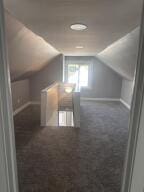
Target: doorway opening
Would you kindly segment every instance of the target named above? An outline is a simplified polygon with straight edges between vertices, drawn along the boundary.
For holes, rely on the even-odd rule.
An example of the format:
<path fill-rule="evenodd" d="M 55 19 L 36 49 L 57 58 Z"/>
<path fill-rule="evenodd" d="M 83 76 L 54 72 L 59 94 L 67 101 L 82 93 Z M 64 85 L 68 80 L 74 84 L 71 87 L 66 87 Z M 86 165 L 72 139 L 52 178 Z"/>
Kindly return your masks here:
<path fill-rule="evenodd" d="M 18 173 L 19 179 L 19 188 L 21 192 L 28 191 L 48 191 L 52 192 L 75 191 L 84 191 L 96 192 L 111 191 L 120 192 L 123 169 L 129 132 L 128 128 L 130 111 L 132 98 L 138 47 L 141 5 L 141 1 L 130 4 L 128 0 L 119 6 L 115 3 L 107 13 L 106 22 L 102 21 L 103 16 L 102 11 L 107 10 L 107 6 L 103 1 L 98 5 L 94 1 L 84 2 L 79 1 L 70 6 L 70 4 L 61 4 L 55 1 L 46 1 L 41 5 L 37 2 L 20 2 L 16 1 L 12 4 L 9 0 L 5 0 L 5 11 L 8 53 L 11 73 L 11 84 L 13 107 L 14 127 L 15 131 Z M 73 31 L 70 26 L 74 21 L 74 11 L 77 6 L 78 10 L 76 12 L 76 17 L 79 21 L 79 9 L 83 10 L 87 7 L 89 12 L 83 11 L 80 13 L 90 13 L 82 15 L 87 27 Z M 78 49 L 80 43 L 84 44 L 83 48 Z M 65 14 L 67 15 L 68 21 L 64 22 Z M 111 17 L 110 13 L 114 13 L 116 17 Z M 123 15 L 122 8 L 127 11 Z M 65 78 L 63 83 L 63 70 Z M 136 9 L 136 15 L 132 14 Z M 61 13 L 53 15 L 54 12 Z M 122 27 L 118 28 L 117 23 Z M 71 84 L 76 88 L 71 88 Z M 12 16 L 9 11 L 14 14 Z M 119 13 L 118 17 L 115 13 Z M 94 21 L 98 21 L 97 25 Z M 111 29 L 107 27 L 111 25 Z"/>

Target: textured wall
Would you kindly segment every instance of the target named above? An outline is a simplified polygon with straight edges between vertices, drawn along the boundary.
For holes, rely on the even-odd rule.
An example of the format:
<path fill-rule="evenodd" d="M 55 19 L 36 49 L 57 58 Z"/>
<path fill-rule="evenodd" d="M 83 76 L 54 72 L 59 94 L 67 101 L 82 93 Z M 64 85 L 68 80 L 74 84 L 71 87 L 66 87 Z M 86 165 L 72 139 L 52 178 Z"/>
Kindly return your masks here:
<path fill-rule="evenodd" d="M 40 70 L 48 64 L 54 58 L 60 54 L 60 53 L 43 39 L 42 38 L 31 31 L 7 12 L 5 13 L 6 23 L 6 33 L 7 37 L 8 53 L 10 68 L 11 77 L 12 81 L 25 79 L 32 75 L 34 73 Z"/>
<path fill-rule="evenodd" d="M 12 95 L 13 106 L 13 110 L 15 110 L 25 104 L 30 101 L 29 88 L 29 80 L 20 80 L 22 81 L 17 81 L 12 83 L 11 85 Z"/>
<path fill-rule="evenodd" d="M 104 64 L 102 63 L 94 57 L 66 57 L 66 64 L 69 63 L 76 63 L 74 64 L 81 63 L 92 63 L 92 69 L 90 75 L 90 87 L 89 89 L 83 88 L 81 91 L 81 97 L 100 98 L 120 98 L 121 92 L 122 78 L 115 72 Z"/>
<path fill-rule="evenodd" d="M 132 96 L 133 92 L 133 81 L 128 81 L 130 80 L 123 79 L 122 84 L 121 95 L 121 99 L 129 105 L 131 105 Z"/>
<path fill-rule="evenodd" d="M 34 101 L 40 101 L 40 97 L 41 91 L 42 90 L 47 87 L 53 83 L 57 81 L 62 81 L 63 71 L 63 55 L 61 55 L 57 57 L 43 69 L 34 75 L 30 78 L 30 92 L 31 100 Z"/>
<path fill-rule="evenodd" d="M 121 39 L 117 41 L 111 45 L 103 51 L 102 52 L 98 54 L 99 58 L 115 71 L 125 78 L 131 80 L 133 80 L 135 71 L 135 69 L 137 62 L 137 57 L 139 41 L 139 27 L 134 30 Z"/>

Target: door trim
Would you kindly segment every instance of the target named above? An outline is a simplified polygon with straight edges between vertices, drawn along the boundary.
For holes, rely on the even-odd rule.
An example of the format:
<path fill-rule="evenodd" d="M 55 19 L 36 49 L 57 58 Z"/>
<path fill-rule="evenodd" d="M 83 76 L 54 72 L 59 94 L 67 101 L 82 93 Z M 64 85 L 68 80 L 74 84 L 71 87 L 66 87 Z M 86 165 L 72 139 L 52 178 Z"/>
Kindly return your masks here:
<path fill-rule="evenodd" d="M 136 152 L 136 150 L 138 138 L 140 124 L 140 120 L 142 109 L 142 105 L 144 97 L 144 4 L 143 2 L 143 7 L 142 14 L 140 30 L 139 45 L 138 56 L 137 60 L 137 64 L 135 76 L 135 83 L 133 96 L 132 100 L 132 104 L 130 113 L 129 130 L 129 135 L 125 163 L 123 176 L 123 180 L 122 185 L 121 192 L 130 192 L 131 190 L 132 179 L 134 164 Z"/>
<path fill-rule="evenodd" d="M 5 192 L 18 192 L 17 170 L 16 161 L 15 138 L 14 135 L 13 112 L 12 107 L 11 93 L 11 91 L 10 84 L 11 86 L 8 61 L 6 45 L 5 31 L 5 27 L 4 22 L 5 21 L 4 16 L 4 11 L 3 0 L 0 0 L 0 191 Z"/>
<path fill-rule="evenodd" d="M 17 168 L 16 163 L 16 157 L 15 142 L 14 135 L 13 114 L 11 97 L 10 80 L 10 76 L 7 57 L 7 52 L 5 39 L 4 14 L 3 0 L 0 0 L 0 107 L 0 165 L 0 179 L 0 191 L 7 192 L 18 192 Z M 140 117 L 142 108 L 142 104 L 144 92 L 144 54 L 142 54 L 144 51 L 144 13 L 142 17 L 140 37 L 140 41 L 138 59 L 138 63 L 136 73 L 134 92 L 131 111 L 129 129 L 130 130 L 125 164 L 123 181 L 122 188 L 122 192 L 130 192 L 132 177 L 137 141 L 139 130 Z"/>

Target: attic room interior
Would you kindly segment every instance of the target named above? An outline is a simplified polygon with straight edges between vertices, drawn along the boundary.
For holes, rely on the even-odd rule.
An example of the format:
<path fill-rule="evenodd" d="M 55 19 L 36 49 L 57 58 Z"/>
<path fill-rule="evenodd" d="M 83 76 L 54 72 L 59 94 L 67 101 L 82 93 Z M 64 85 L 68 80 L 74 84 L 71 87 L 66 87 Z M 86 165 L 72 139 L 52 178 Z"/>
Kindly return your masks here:
<path fill-rule="evenodd" d="M 108 1 L 90 0 L 44 0 L 40 1 L 36 0 L 4 0 L 5 12 L 5 27 L 7 42 L 9 64 L 11 79 L 11 87 L 16 148 L 19 192 L 120 192 L 121 188 L 126 150 L 129 132 L 128 128 L 129 124 L 129 117 L 135 81 L 135 74 L 139 42 L 139 28 L 141 20 L 142 0 L 126 0 L 117 2 L 113 0 Z"/>

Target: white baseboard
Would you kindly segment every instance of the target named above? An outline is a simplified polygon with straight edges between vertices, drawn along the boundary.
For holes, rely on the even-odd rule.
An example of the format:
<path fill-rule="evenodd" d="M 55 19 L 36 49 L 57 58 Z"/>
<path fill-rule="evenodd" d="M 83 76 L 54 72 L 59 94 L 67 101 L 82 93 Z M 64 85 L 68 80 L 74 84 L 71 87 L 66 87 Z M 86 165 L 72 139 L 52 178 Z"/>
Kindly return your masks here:
<path fill-rule="evenodd" d="M 30 104 L 33 105 L 40 105 L 40 102 L 38 101 L 31 101 Z"/>
<path fill-rule="evenodd" d="M 130 105 L 125 102 L 124 100 L 116 98 L 93 98 L 81 97 L 80 99 L 84 101 L 119 101 L 126 107 L 130 110 Z M 14 111 L 13 115 L 15 116 L 16 115 L 30 105 L 40 105 L 40 102 L 35 101 L 31 101 L 29 102 L 28 102 L 20 107 Z"/>
<path fill-rule="evenodd" d="M 15 116 L 16 115 L 27 107 L 31 104 L 31 102 L 27 102 L 27 103 L 23 105 L 14 111 L 13 115 Z"/>
<path fill-rule="evenodd" d="M 117 98 L 92 98 L 84 97 L 79 98 L 83 101 L 117 101 L 121 102 L 124 106 L 130 110 L 131 106 L 125 102 L 125 101 L 120 98 L 121 99 Z"/>
<path fill-rule="evenodd" d="M 79 98 L 84 101 L 120 101 L 120 99 L 118 98 L 92 98 L 84 97 Z"/>
<path fill-rule="evenodd" d="M 120 99 L 120 101 L 124 106 L 130 110 L 131 106 L 124 101 L 125 100 Z"/>
<path fill-rule="evenodd" d="M 23 110 L 30 105 L 40 105 L 40 102 L 31 101 L 29 102 L 28 102 L 20 107 L 14 111 L 13 116 L 17 115 L 19 113 Z"/>

